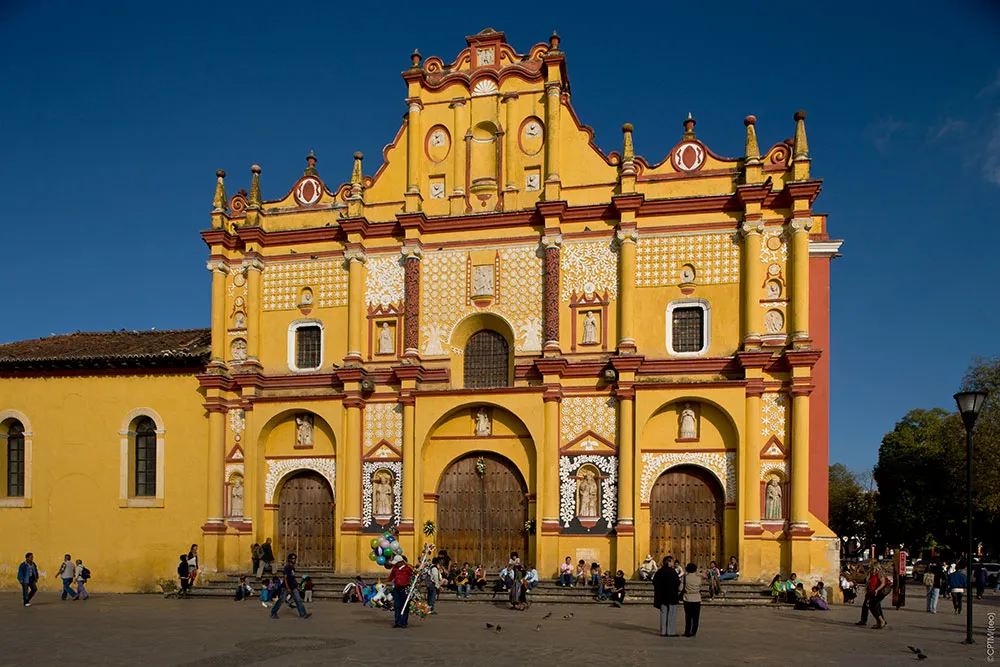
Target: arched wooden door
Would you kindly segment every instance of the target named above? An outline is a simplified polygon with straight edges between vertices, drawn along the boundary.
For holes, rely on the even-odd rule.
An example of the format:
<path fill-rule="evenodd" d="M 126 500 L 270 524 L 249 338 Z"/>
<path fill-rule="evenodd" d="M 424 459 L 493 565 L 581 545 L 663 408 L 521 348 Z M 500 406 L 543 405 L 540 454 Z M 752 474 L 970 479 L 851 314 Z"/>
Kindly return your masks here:
<path fill-rule="evenodd" d="M 722 523 L 724 501 L 719 485 L 710 472 L 694 466 L 682 466 L 668 471 L 661 475 L 654 485 L 650 500 L 650 518 L 651 528 L 650 551 L 659 563 L 666 555 L 672 555 L 684 565 L 690 562 L 696 563 L 700 569 L 704 569 L 712 559 L 720 562 Z"/>
<path fill-rule="evenodd" d="M 296 553 L 298 566 L 332 568 L 334 563 L 334 526 L 335 508 L 332 490 L 328 482 L 319 473 L 304 471 L 285 481 L 280 492 L 277 532 L 279 554 L 275 554 L 279 562 L 283 562 L 289 553 Z"/>
<path fill-rule="evenodd" d="M 446 470 L 439 484 L 437 545 L 438 549 L 446 549 L 453 560 L 459 563 L 482 564 L 492 571 L 497 571 L 506 565 L 511 551 L 516 551 L 525 559 L 528 547 L 528 537 L 524 527 L 528 517 L 528 505 L 524 481 L 514 465 L 508 459 L 492 453 L 484 452 L 470 455 L 456 461 Z M 485 474 L 481 477 L 477 471 L 476 462 L 481 455 L 485 464 Z"/>

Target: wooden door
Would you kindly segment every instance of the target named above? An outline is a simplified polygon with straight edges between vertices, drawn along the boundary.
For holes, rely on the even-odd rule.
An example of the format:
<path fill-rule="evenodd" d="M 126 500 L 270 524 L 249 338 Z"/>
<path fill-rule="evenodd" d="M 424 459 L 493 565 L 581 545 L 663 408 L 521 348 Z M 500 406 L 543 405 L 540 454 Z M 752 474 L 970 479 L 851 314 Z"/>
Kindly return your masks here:
<path fill-rule="evenodd" d="M 651 536 L 650 551 L 657 561 L 661 563 L 663 556 L 672 555 L 684 565 L 692 561 L 702 570 L 713 560 L 718 563 L 721 552 L 721 536 L 723 505 L 722 491 L 710 472 L 697 467 L 687 466 L 673 469 L 660 476 L 653 488 L 650 501 Z"/>
<path fill-rule="evenodd" d="M 470 455 L 453 463 L 444 474 L 439 487 L 437 548 L 447 550 L 453 561 L 475 564 L 481 563 L 494 573 L 505 566 L 512 550 L 518 552 L 524 560 L 527 556 L 528 538 L 524 525 L 528 518 L 528 507 L 525 484 L 515 466 L 507 459 L 498 455 L 484 452 Z M 476 469 L 476 461 L 481 455 L 485 463 L 485 475 L 480 477 Z"/>
<path fill-rule="evenodd" d="M 279 554 L 275 554 L 279 562 L 283 562 L 289 553 L 296 553 L 298 566 L 332 568 L 334 561 L 334 499 L 328 482 L 316 472 L 302 472 L 284 482 L 280 493 L 277 530 Z"/>

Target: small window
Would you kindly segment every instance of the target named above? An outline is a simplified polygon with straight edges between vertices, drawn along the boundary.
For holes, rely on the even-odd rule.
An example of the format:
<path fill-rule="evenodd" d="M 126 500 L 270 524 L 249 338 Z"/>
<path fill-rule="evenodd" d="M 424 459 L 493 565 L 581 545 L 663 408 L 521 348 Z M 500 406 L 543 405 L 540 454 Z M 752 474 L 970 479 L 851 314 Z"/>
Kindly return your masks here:
<path fill-rule="evenodd" d="M 672 311 L 672 345 L 675 352 L 700 352 L 704 345 L 704 311 L 700 306 L 679 307 Z"/>
<path fill-rule="evenodd" d="M 157 470 L 156 459 L 156 439 L 155 424 L 151 418 L 141 418 L 136 427 L 135 443 L 134 472 L 134 496 L 139 497 L 156 497 L 156 474 Z"/>
<path fill-rule="evenodd" d="M 464 351 L 464 387 L 469 388 L 491 388 L 508 386 L 509 366 L 509 347 L 507 341 L 500 333 L 490 330 L 481 330 L 470 337 Z"/>
<path fill-rule="evenodd" d="M 321 356 L 322 328 L 316 325 L 309 325 L 296 328 L 296 368 L 301 369 L 315 369 L 321 366 Z"/>
<path fill-rule="evenodd" d="M 7 435 L 7 497 L 24 497 L 25 469 L 25 452 L 24 429 L 20 422 L 15 421 L 10 424 Z"/>

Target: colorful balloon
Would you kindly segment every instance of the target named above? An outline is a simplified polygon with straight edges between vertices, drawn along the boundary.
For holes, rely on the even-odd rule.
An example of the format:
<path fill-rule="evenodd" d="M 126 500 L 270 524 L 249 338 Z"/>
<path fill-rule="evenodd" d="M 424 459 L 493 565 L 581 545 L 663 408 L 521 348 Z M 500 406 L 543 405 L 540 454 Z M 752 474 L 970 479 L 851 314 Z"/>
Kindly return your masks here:
<path fill-rule="evenodd" d="M 370 542 L 370 546 L 373 550 L 374 549 L 379 546 L 379 539 L 377 538 L 373 538 Z"/>
<path fill-rule="evenodd" d="M 382 539 L 380 542 L 380 546 L 384 549 L 390 547 L 390 541 L 386 539 Z"/>
<path fill-rule="evenodd" d="M 392 547 L 383 549 L 383 555 L 387 557 L 392 557 L 394 554 Z"/>
<path fill-rule="evenodd" d="M 376 558 L 376 562 L 380 565 L 385 565 L 386 561 L 385 557 L 380 555 Z"/>
<path fill-rule="evenodd" d="M 369 557 L 371 561 L 376 561 L 377 557 L 378 558 L 377 554 L 373 551 L 369 553 Z"/>

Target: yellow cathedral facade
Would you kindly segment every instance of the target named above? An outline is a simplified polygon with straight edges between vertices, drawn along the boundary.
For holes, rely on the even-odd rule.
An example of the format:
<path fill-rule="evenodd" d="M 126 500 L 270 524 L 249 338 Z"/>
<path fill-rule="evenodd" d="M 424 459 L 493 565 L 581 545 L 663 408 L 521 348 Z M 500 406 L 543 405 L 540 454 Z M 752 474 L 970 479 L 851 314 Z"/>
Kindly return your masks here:
<path fill-rule="evenodd" d="M 558 35 L 519 54 L 499 31 L 483 30 L 450 62 L 414 53 L 404 76 L 407 114 L 373 175 L 356 153 L 349 183 L 326 183 L 311 152 L 302 177 L 277 199 L 265 199 L 262 168 L 251 166 L 249 189 L 229 196 L 220 170 L 205 240 L 213 292 L 210 330 L 80 333 L 0 345 L 0 440 L 5 451 L 0 506 L 0 574 L 8 586 L 24 553 L 33 550 L 50 587 L 63 553 L 83 558 L 105 590 L 150 590 L 173 574 L 179 553 L 198 543 L 205 573 L 247 570 L 251 545 L 272 538 L 278 559 L 295 550 L 302 565 L 353 573 L 380 570 L 369 558 L 371 537 L 392 529 L 409 556 L 429 540 L 458 560 L 499 568 L 512 550 L 553 578 L 565 556 L 633 573 L 648 553 L 706 564 L 738 557 L 743 579 L 767 579 L 779 572 L 836 580 L 840 542 L 827 526 L 829 346 L 829 263 L 840 247 L 813 206 L 822 182 L 812 177 L 804 112 L 795 113 L 791 137 L 761 151 L 753 116 L 745 117 L 745 154 L 721 158 L 699 139 L 689 115 L 674 146 L 656 148 L 657 162 L 636 154 L 631 125 L 624 125 L 621 149 L 605 154 L 572 108 L 565 56 Z"/>

